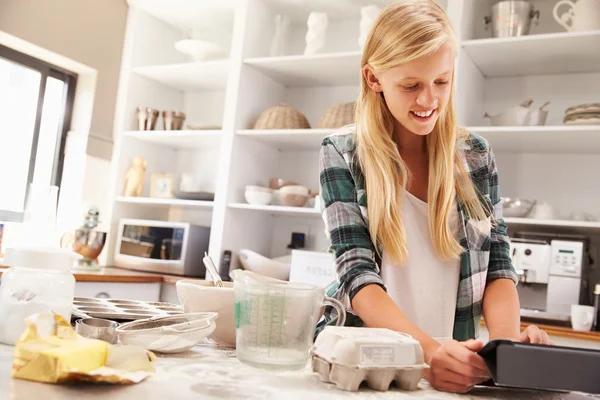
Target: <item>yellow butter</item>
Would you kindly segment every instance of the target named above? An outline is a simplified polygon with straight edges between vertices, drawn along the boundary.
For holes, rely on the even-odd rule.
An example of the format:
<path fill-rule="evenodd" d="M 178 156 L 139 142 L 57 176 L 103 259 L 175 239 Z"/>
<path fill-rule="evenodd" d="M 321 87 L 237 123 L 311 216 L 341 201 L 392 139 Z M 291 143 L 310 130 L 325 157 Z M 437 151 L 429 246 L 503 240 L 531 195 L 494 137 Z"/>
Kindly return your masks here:
<path fill-rule="evenodd" d="M 12 376 L 16 378 L 51 383 L 58 383 L 73 380 L 83 380 L 97 382 L 124 383 L 139 382 L 150 374 L 146 373 L 153 371 L 152 363 L 154 355 L 140 348 L 121 346 L 111 346 L 106 342 L 100 340 L 84 338 L 77 334 L 66 320 L 55 313 L 54 318 L 55 327 L 52 335 L 40 337 L 35 323 L 28 319 L 28 326 L 15 347 L 12 372 Z M 116 365 L 117 369 L 107 364 L 107 359 L 114 358 L 113 353 L 118 354 L 126 350 L 143 360 L 133 368 L 126 366 L 128 370 Z M 135 378 L 128 377 L 127 373 L 136 372 Z"/>

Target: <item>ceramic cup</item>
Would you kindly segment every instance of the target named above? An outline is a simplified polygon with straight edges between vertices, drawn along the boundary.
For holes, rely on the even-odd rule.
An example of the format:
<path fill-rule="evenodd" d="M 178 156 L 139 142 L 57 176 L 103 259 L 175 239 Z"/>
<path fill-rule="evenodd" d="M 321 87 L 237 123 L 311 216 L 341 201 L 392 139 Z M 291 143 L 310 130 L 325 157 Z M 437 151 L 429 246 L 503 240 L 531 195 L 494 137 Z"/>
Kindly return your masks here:
<path fill-rule="evenodd" d="M 574 330 L 583 331 L 590 331 L 593 323 L 594 307 L 590 306 L 582 305 L 571 305 L 571 323 Z"/>

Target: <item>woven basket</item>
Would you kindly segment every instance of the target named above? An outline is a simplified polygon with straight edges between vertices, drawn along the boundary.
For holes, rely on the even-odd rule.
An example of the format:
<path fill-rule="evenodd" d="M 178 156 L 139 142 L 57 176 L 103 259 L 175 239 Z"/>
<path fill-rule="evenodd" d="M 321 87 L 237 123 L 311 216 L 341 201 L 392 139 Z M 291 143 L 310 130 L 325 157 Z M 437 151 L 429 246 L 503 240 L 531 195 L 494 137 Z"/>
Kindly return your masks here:
<path fill-rule="evenodd" d="M 355 103 L 353 102 L 350 103 L 345 103 L 336 105 L 326 110 L 319 121 L 317 127 L 323 129 L 333 129 L 342 127 L 354 123 Z"/>
<path fill-rule="evenodd" d="M 262 129 L 310 129 L 309 123 L 306 117 L 300 112 L 291 107 L 284 102 L 277 106 L 269 108 L 261 113 L 253 129 L 261 130 Z"/>

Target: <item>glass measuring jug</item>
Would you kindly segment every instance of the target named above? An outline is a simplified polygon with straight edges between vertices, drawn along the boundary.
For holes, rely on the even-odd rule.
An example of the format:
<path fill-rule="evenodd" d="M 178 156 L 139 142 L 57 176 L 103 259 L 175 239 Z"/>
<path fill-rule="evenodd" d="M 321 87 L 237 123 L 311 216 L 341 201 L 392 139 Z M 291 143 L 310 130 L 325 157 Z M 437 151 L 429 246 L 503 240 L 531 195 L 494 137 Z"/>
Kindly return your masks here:
<path fill-rule="evenodd" d="M 237 358 L 242 362 L 260 368 L 278 370 L 294 370 L 304 368 L 307 363 L 322 305 L 332 305 L 338 312 L 337 326 L 343 325 L 345 320 L 344 306 L 337 300 L 324 296 L 325 288 L 308 284 L 288 282 L 266 277 L 249 271 L 235 270 L 230 273 L 234 283 L 236 334 L 236 346 Z"/>

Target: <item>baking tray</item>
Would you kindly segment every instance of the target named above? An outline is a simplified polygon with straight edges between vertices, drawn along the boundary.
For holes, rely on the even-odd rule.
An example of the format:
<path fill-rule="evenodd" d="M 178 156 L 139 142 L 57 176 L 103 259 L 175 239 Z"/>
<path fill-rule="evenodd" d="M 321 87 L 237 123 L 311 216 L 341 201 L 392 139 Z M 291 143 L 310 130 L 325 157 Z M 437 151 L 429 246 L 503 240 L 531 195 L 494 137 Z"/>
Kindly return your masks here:
<path fill-rule="evenodd" d="M 600 350 L 571 347 L 512 342 L 507 340 L 493 340 L 486 344 L 479 352 L 491 373 L 493 382 L 489 382 L 490 385 L 554 391 L 575 391 L 593 394 L 600 394 Z"/>
<path fill-rule="evenodd" d="M 159 316 L 161 317 L 181 314 L 183 310 L 181 306 L 164 302 L 152 302 L 123 299 L 107 299 L 80 297 L 75 297 L 73 304 L 73 313 L 74 317 L 83 316 L 113 320 L 127 321 L 143 319 Z"/>

